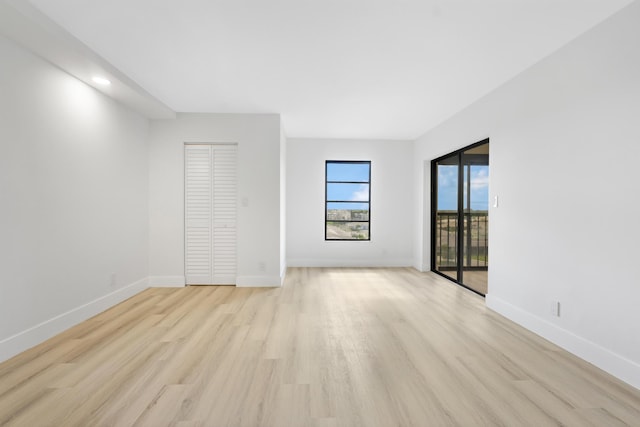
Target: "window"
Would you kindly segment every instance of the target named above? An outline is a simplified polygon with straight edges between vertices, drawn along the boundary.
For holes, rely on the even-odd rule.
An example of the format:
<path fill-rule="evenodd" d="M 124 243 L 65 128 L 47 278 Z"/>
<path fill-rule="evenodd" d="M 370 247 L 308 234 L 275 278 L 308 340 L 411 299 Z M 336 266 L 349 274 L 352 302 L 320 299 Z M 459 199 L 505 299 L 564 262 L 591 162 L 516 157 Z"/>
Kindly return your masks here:
<path fill-rule="evenodd" d="M 371 161 L 326 161 L 325 206 L 325 240 L 370 240 L 370 196 L 371 192 L 370 183 Z"/>

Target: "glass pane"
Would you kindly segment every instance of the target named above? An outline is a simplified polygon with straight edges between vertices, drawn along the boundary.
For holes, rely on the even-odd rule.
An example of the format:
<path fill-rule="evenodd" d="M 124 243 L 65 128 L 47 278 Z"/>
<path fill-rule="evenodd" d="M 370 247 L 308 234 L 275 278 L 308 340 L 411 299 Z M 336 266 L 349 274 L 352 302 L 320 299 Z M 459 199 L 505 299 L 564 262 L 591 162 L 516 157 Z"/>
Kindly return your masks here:
<path fill-rule="evenodd" d="M 462 157 L 465 171 L 464 194 L 464 225 L 462 264 L 463 268 L 462 283 L 482 294 L 487 294 L 488 272 L 488 219 L 489 197 L 489 144 L 487 143 L 464 152 Z"/>
<path fill-rule="evenodd" d="M 369 203 L 327 203 L 327 221 L 369 221 Z"/>
<path fill-rule="evenodd" d="M 344 201 L 365 202 L 369 202 L 369 184 L 354 184 L 332 183 L 327 183 L 327 201 Z"/>
<path fill-rule="evenodd" d="M 469 168 L 466 164 L 463 168 L 463 210 L 468 210 L 468 187 L 467 185 Z"/>
<path fill-rule="evenodd" d="M 326 238 L 329 240 L 369 240 L 369 223 L 363 222 L 326 222 Z"/>
<path fill-rule="evenodd" d="M 365 182 L 369 182 L 370 170 L 370 163 L 333 163 L 327 162 L 327 181 Z"/>
<path fill-rule="evenodd" d="M 441 273 L 457 280 L 457 266 L 458 212 L 458 174 L 459 168 L 457 155 L 441 160 L 437 165 L 437 199 L 435 236 L 435 269 Z"/>

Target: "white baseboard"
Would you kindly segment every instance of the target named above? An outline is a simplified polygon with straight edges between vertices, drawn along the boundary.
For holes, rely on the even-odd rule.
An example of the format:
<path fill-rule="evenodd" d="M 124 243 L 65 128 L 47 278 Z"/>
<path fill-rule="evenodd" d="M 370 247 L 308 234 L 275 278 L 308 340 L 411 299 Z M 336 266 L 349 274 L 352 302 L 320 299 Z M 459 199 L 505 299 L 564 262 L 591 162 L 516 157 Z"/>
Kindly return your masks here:
<path fill-rule="evenodd" d="M 5 339 L 0 341 L 0 362 L 8 359 L 82 322 L 131 297 L 148 288 L 148 279 L 144 278 L 92 301 L 61 314 Z"/>
<path fill-rule="evenodd" d="M 288 259 L 286 264 L 290 267 L 350 267 L 354 268 L 363 267 L 412 267 L 414 264 L 413 259 L 368 259 L 356 260 L 343 258 L 345 259 Z"/>
<path fill-rule="evenodd" d="M 149 287 L 185 287 L 186 280 L 184 276 L 149 276 Z"/>
<path fill-rule="evenodd" d="M 636 388 L 640 389 L 640 365 L 601 346 L 547 321 L 505 301 L 487 294 L 486 299 L 487 307 L 566 350 L 614 376 Z"/>
<path fill-rule="evenodd" d="M 414 262 L 412 265 L 413 268 L 420 272 L 426 272 L 430 271 L 430 269 L 428 265 L 420 263 L 421 262 Z"/>
<path fill-rule="evenodd" d="M 236 287 L 280 287 L 282 282 L 281 277 L 275 276 L 238 276 L 236 280 Z"/>

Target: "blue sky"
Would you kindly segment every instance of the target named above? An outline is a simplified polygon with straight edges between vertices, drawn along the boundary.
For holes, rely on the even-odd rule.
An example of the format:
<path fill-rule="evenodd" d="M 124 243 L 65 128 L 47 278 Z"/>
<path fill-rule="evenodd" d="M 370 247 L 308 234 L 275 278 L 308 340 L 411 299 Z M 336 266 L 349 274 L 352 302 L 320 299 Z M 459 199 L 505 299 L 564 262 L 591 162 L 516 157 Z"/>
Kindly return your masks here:
<path fill-rule="evenodd" d="M 347 184 L 329 183 L 327 186 L 327 199 L 331 200 L 354 201 L 365 202 L 369 201 L 369 184 Z"/>
<path fill-rule="evenodd" d="M 327 181 L 340 181 L 363 182 L 369 182 L 369 174 L 370 164 L 366 163 L 327 163 Z"/>
<path fill-rule="evenodd" d="M 457 203 L 458 166 L 454 165 L 438 165 L 438 210 L 457 210 Z M 488 210 L 489 200 L 489 166 L 471 165 L 471 209 L 484 211 Z M 464 187 L 466 192 L 466 169 L 465 172 L 465 182 Z"/>
<path fill-rule="evenodd" d="M 327 163 L 327 181 L 348 181 L 354 183 L 331 183 L 327 184 L 327 200 L 338 200 L 358 202 L 369 202 L 369 184 L 365 182 L 369 181 L 370 165 L 367 163 Z M 329 203 L 327 209 L 344 209 L 369 210 L 368 203 Z"/>

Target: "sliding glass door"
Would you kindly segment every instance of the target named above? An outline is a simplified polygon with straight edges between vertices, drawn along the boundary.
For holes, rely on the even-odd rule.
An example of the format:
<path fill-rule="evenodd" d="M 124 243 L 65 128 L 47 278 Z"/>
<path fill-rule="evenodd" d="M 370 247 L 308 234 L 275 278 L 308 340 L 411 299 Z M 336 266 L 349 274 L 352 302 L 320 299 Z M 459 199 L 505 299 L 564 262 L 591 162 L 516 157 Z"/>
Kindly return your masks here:
<path fill-rule="evenodd" d="M 488 246 L 488 226 L 489 142 L 485 140 L 432 161 L 432 270 L 482 295 L 487 294 Z"/>
<path fill-rule="evenodd" d="M 459 220 L 459 186 L 460 164 L 458 155 L 452 155 L 440 159 L 435 164 L 437 175 L 437 191 L 435 199 L 438 207 L 435 212 L 435 233 L 432 237 L 435 241 L 435 263 L 432 263 L 436 271 L 458 281 L 458 264 L 459 256 L 458 252 Z"/>

